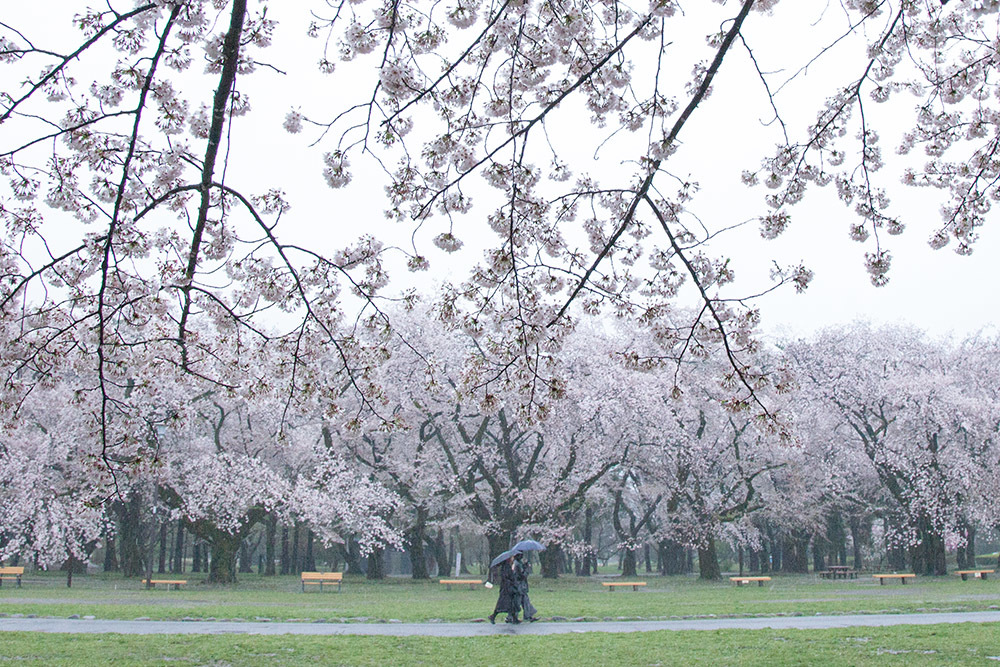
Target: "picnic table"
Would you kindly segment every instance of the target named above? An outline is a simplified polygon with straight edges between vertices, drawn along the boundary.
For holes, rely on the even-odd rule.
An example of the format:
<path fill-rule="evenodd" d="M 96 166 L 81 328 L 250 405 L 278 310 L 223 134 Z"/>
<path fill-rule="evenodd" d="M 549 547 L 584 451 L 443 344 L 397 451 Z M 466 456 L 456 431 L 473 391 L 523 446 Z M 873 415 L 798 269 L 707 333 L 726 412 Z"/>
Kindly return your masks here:
<path fill-rule="evenodd" d="M 827 570 L 818 573 L 822 578 L 839 579 L 857 578 L 858 572 L 848 566 L 830 565 Z"/>

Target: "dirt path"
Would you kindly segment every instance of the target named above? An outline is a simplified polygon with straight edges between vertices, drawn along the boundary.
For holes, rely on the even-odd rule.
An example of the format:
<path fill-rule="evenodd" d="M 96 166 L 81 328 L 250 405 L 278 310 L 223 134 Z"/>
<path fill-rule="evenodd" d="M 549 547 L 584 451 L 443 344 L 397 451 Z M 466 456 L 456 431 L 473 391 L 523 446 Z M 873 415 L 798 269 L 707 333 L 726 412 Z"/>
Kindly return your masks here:
<path fill-rule="evenodd" d="M 975 622 L 980 623 L 1000 623 L 1000 611 L 981 612 L 900 614 L 881 614 L 677 620 L 673 621 L 598 622 L 545 622 L 518 625 L 477 623 L 313 623 L 206 621 L 141 621 L 41 618 L 0 618 L 0 631 L 24 631 L 56 633 L 183 634 L 245 634 L 366 635 L 457 637 L 484 636 L 499 634 L 542 635 L 596 632 L 619 633 L 661 630 L 771 629 L 810 629 Z"/>

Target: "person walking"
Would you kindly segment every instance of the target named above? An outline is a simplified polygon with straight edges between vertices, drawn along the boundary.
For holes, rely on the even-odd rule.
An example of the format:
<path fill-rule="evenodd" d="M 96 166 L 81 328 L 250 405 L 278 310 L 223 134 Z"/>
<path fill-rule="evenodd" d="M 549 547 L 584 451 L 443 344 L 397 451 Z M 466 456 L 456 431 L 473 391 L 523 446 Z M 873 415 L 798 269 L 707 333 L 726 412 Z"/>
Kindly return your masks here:
<path fill-rule="evenodd" d="M 496 614 L 503 613 L 507 614 L 506 622 L 516 624 L 521 622 L 517 616 L 520 608 L 518 603 L 519 599 L 515 592 L 515 585 L 513 569 L 514 556 L 512 555 L 495 567 L 491 573 L 491 579 L 495 571 L 499 586 L 499 595 L 493 613 L 489 615 L 490 624 L 495 624 Z"/>
<path fill-rule="evenodd" d="M 514 595 L 519 607 L 523 612 L 523 619 L 530 622 L 534 622 L 538 620 L 536 616 L 537 610 L 530 601 L 529 594 L 528 576 L 531 571 L 530 563 L 524 558 L 522 553 L 517 553 L 514 557 L 513 573 L 514 589 Z"/>

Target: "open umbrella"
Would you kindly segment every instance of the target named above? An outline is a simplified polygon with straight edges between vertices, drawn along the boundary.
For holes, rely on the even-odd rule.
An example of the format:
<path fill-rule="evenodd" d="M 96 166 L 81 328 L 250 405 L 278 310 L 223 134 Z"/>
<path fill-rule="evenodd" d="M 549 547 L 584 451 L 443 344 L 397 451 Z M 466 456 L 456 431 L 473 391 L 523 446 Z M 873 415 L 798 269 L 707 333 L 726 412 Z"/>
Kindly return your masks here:
<path fill-rule="evenodd" d="M 529 540 L 523 540 L 517 543 L 511 550 L 515 553 L 529 551 L 540 551 L 546 549 L 543 545 L 537 541 L 528 539 Z"/>
<path fill-rule="evenodd" d="M 514 549 L 510 549 L 500 554 L 491 561 L 490 567 L 494 567 L 499 564 L 515 555 L 515 554 L 519 552 Z"/>

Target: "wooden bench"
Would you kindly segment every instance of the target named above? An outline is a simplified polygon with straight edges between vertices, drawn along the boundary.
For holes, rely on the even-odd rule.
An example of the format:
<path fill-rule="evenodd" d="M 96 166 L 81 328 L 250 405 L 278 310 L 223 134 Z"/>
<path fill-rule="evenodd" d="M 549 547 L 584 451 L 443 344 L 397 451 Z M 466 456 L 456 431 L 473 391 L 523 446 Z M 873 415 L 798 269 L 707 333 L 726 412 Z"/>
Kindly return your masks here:
<path fill-rule="evenodd" d="M 981 570 L 960 570 L 955 572 L 955 574 L 960 575 L 964 582 L 970 575 L 974 578 L 985 580 L 988 578 L 988 574 L 994 574 L 994 569 L 983 569 Z"/>
<path fill-rule="evenodd" d="M 442 579 L 439 583 L 446 585 L 446 590 L 450 590 L 452 585 L 459 585 L 466 584 L 470 586 L 470 589 L 475 589 L 477 586 L 482 584 L 484 582 L 481 580 L 462 580 Z"/>
<path fill-rule="evenodd" d="M 319 586 L 321 592 L 324 584 L 336 584 L 339 593 L 343 577 L 343 572 L 329 572 L 325 573 L 317 572 L 302 572 L 301 577 L 302 591 L 305 592 L 305 588 L 307 584 L 315 584 Z"/>
<path fill-rule="evenodd" d="M 915 574 L 910 573 L 908 574 L 874 574 L 873 577 L 879 580 L 880 585 L 884 585 L 886 579 L 899 579 L 901 583 L 905 586 L 907 579 L 915 578 Z"/>
<path fill-rule="evenodd" d="M 631 586 L 634 591 L 638 590 L 640 586 L 646 586 L 646 582 L 602 582 L 602 586 L 608 587 L 609 591 L 614 591 L 618 587 L 622 587 Z"/>
<path fill-rule="evenodd" d="M 730 580 L 735 583 L 738 587 L 749 584 L 756 581 L 761 588 L 765 584 L 763 583 L 770 581 L 772 577 L 766 576 L 750 576 L 741 577 L 738 576 L 734 577 L 730 577 Z"/>
<path fill-rule="evenodd" d="M 3 578 L 6 577 L 9 579 L 12 577 L 16 578 L 16 586 L 21 588 L 22 582 L 22 576 L 24 572 L 24 567 L 20 566 L 6 566 L 4 567 L 0 567 L 0 586 L 2 586 Z"/>
<path fill-rule="evenodd" d="M 179 590 L 180 586 L 187 584 L 187 580 L 165 579 L 148 579 L 143 581 L 147 589 L 154 588 L 159 584 L 165 586 L 169 590 L 172 585 L 175 590 Z"/>

